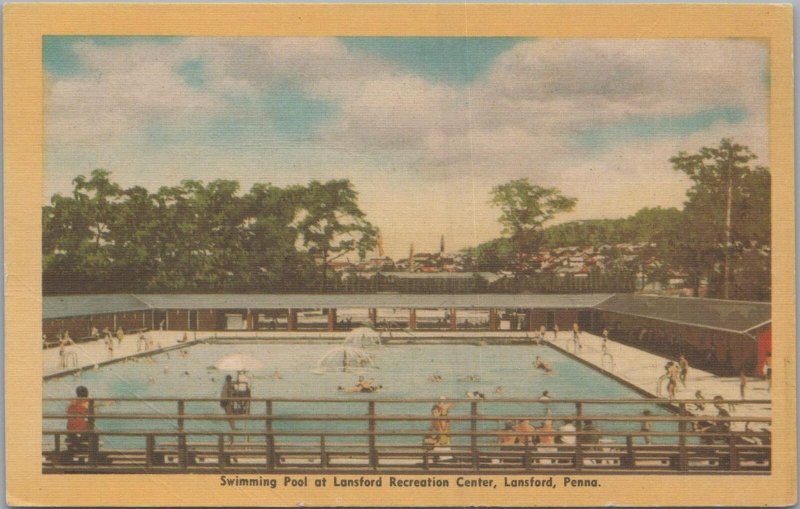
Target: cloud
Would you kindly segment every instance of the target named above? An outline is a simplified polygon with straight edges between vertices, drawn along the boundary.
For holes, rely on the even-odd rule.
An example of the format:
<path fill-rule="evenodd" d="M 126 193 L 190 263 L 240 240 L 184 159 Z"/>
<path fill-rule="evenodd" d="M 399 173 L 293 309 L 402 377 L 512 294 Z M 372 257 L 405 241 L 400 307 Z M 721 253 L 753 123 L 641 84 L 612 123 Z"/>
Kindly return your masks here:
<path fill-rule="evenodd" d="M 512 178 L 524 177 L 580 198 L 576 211 L 565 217 L 620 217 L 645 206 L 680 206 L 688 183 L 669 166 L 668 157 L 731 137 L 747 145 L 767 164 L 767 46 L 760 41 L 724 39 L 682 40 L 551 39 L 494 41 L 476 65 L 460 70 L 457 64 L 439 76 L 431 66 L 443 56 L 424 54 L 416 66 L 412 50 L 434 52 L 423 41 L 403 40 L 403 48 L 394 50 L 389 39 L 361 43 L 330 38 L 179 38 L 163 40 L 124 38 L 109 44 L 97 39 L 72 38 L 55 46 L 54 54 L 70 57 L 46 75 L 46 198 L 54 191 L 67 191 L 72 177 L 103 165 L 125 184 L 171 185 L 183 178 L 238 178 L 246 186 L 259 180 L 281 184 L 317 178 L 347 177 L 355 182 L 371 218 L 393 235 L 385 235 L 388 249 L 404 252 L 412 239 L 446 233 L 455 249 L 499 234 L 495 211 L 487 205 L 490 187 Z M 446 45 L 449 52 L 459 49 L 456 39 Z"/>

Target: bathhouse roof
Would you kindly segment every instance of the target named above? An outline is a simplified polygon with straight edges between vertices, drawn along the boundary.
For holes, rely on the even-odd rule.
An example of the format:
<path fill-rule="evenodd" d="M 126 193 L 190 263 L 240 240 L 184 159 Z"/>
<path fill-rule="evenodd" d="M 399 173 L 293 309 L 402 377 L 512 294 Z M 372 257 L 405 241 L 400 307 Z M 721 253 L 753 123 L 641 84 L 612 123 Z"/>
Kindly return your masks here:
<path fill-rule="evenodd" d="M 597 305 L 595 309 L 683 324 L 736 332 L 750 332 L 771 323 L 771 303 L 681 297 L 654 296 L 631 294 L 617 294 Z"/>

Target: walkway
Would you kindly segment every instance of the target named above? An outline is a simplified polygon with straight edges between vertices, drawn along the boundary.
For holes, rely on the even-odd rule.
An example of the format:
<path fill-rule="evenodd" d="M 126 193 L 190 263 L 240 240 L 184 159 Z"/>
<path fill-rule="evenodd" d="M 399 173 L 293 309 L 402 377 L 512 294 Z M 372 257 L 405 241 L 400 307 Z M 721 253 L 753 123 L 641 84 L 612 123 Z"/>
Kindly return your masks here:
<path fill-rule="evenodd" d="M 113 342 L 114 346 L 113 357 L 110 357 L 104 340 L 97 340 L 79 343 L 67 347 L 67 352 L 76 354 L 77 367 L 70 364 L 66 369 L 60 365 L 59 351 L 58 347 L 50 348 L 43 351 L 42 359 L 43 363 L 43 376 L 48 377 L 59 374 L 66 374 L 74 371 L 96 365 L 100 366 L 136 356 L 156 353 L 190 345 L 196 342 L 191 334 L 189 343 L 177 343 L 184 336 L 182 331 L 150 331 L 145 334 L 151 338 L 155 346 L 154 349 L 142 351 L 138 344 L 139 333 L 126 335 L 120 344 L 115 336 Z"/>
<path fill-rule="evenodd" d="M 548 332 L 546 338 L 551 346 L 569 355 L 594 366 L 599 370 L 609 373 L 647 393 L 654 398 L 667 398 L 666 381 L 662 381 L 659 395 L 659 378 L 664 372 L 664 366 L 670 359 L 610 340 L 607 344 L 607 351 L 611 356 L 606 358 L 604 363 L 602 348 L 602 338 L 585 332 L 581 333 L 582 350 L 575 354 L 571 331 L 561 331 L 556 340 L 552 341 L 552 333 Z M 690 367 L 685 387 L 680 383 L 676 394 L 676 399 L 695 399 L 695 392 L 699 390 L 707 400 L 719 395 L 728 400 L 741 400 L 739 377 L 722 377 Z M 761 400 L 771 399 L 766 380 L 749 377 L 747 386 L 746 399 Z M 771 404 L 743 404 L 735 406 L 731 414 L 765 417 L 771 416 Z M 713 405 L 705 405 L 705 410 L 694 414 L 717 415 Z"/>

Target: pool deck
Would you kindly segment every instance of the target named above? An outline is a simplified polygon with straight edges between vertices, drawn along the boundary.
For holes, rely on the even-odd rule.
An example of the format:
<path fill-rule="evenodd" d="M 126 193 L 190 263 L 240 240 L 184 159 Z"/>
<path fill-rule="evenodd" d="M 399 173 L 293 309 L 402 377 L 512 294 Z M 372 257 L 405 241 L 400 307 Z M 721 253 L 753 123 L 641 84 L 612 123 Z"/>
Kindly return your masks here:
<path fill-rule="evenodd" d="M 146 334 L 155 342 L 155 348 L 143 351 L 137 348 L 139 334 L 125 335 L 121 344 L 115 336 L 113 340 L 114 346 L 113 356 L 110 357 L 104 341 L 98 340 L 79 343 L 67 347 L 67 352 L 77 354 L 77 366 L 61 367 L 58 347 L 43 350 L 43 375 L 45 379 L 57 376 L 70 374 L 85 369 L 119 362 L 129 358 L 154 354 L 184 347 L 200 342 L 201 338 L 195 339 L 190 334 L 190 341 L 183 343 L 177 343 L 183 337 L 183 332 L 177 331 L 151 331 Z"/>
<path fill-rule="evenodd" d="M 550 346 L 619 380 L 654 398 L 663 399 L 667 402 L 666 380 L 659 386 L 659 378 L 664 372 L 664 366 L 670 359 L 610 340 L 607 344 L 607 351 L 610 356 L 604 356 L 602 349 L 602 338 L 585 332 L 581 333 L 582 349 L 576 353 L 572 339 L 572 332 L 564 331 L 559 333 L 558 337 L 554 342 L 552 333 L 548 332 L 546 338 Z M 723 377 L 690 367 L 685 386 L 679 383 L 675 399 L 695 399 L 695 392 L 699 389 L 707 400 L 719 395 L 728 400 L 741 400 L 739 381 L 739 377 Z M 771 404 L 740 404 L 728 409 L 732 416 L 743 415 L 768 418 L 771 414 Z M 760 400 L 772 399 L 765 380 L 748 377 L 745 399 Z M 716 415 L 716 409 L 707 403 L 703 412 L 692 411 L 693 414 Z"/>
<path fill-rule="evenodd" d="M 187 343 L 178 343 L 183 336 L 183 331 L 151 331 L 146 334 L 152 338 L 157 348 L 147 351 L 137 351 L 138 334 L 126 335 L 121 344 L 114 337 L 114 356 L 110 359 L 104 341 L 97 340 L 69 346 L 68 351 L 77 354 L 77 367 L 61 368 L 58 348 L 43 350 L 43 377 L 48 378 L 73 373 L 80 370 L 122 361 L 128 358 L 164 352 L 192 345 L 199 342 L 250 339 L 262 339 L 300 341 L 341 341 L 346 332 L 230 332 L 191 334 Z M 659 378 L 664 372 L 664 366 L 669 359 L 610 340 L 606 349 L 610 357 L 602 354 L 602 338 L 585 332 L 581 334 L 582 351 L 574 352 L 571 331 L 562 331 L 554 342 L 552 333 L 547 332 L 546 339 L 550 346 L 632 387 L 646 396 L 662 399 L 666 402 L 666 382 L 662 383 L 659 391 Z M 701 390 L 706 400 L 718 395 L 727 400 L 740 400 L 739 377 L 722 377 L 690 367 L 686 386 L 679 384 L 676 397 L 680 399 L 694 399 L 695 391 Z M 504 331 L 491 332 L 479 331 L 448 332 L 392 331 L 381 335 L 396 342 L 438 341 L 442 340 L 523 339 L 531 337 L 531 333 Z M 733 416 L 740 415 L 767 417 L 771 415 L 771 404 L 741 404 L 730 410 Z M 746 399 L 763 400 L 770 399 L 766 381 L 750 377 L 748 381 Z M 713 405 L 706 405 L 703 414 L 716 415 Z"/>

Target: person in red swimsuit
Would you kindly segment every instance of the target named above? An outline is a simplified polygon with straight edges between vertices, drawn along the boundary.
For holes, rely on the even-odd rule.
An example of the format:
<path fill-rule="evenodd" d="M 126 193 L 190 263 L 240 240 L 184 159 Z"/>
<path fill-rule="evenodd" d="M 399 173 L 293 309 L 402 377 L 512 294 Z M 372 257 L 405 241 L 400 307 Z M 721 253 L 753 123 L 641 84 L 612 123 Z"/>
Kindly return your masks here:
<path fill-rule="evenodd" d="M 91 428 L 88 417 L 89 409 L 89 392 L 87 388 L 83 386 L 76 387 L 76 399 L 71 400 L 67 409 L 67 430 L 70 432 L 67 436 L 67 442 L 68 450 L 73 451 L 85 451 L 88 447 L 89 434 L 87 433 Z"/>

